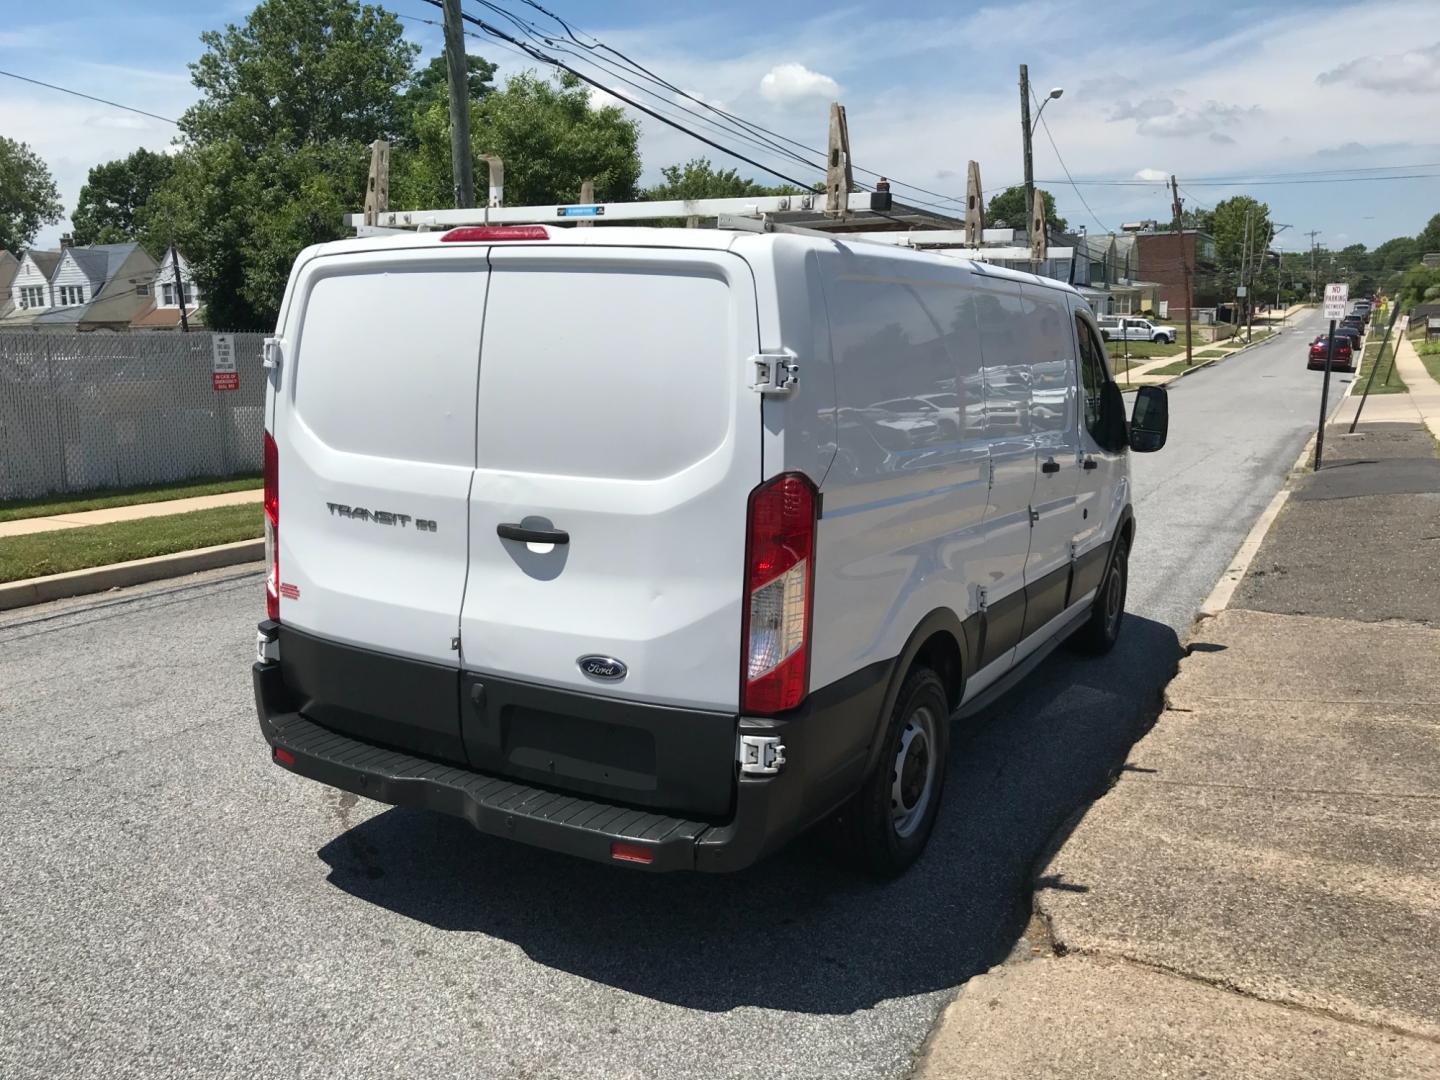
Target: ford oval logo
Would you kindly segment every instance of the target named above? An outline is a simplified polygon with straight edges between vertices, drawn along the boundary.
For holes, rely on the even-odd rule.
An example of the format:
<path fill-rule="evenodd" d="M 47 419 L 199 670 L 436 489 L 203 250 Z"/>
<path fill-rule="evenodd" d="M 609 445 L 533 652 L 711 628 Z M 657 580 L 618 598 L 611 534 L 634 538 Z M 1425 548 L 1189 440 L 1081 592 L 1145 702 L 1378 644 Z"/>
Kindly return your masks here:
<path fill-rule="evenodd" d="M 628 672 L 627 666 L 622 662 L 612 657 L 596 655 L 586 655 L 578 659 L 577 663 L 583 673 L 593 678 L 609 681 L 617 681 L 623 679 Z"/>

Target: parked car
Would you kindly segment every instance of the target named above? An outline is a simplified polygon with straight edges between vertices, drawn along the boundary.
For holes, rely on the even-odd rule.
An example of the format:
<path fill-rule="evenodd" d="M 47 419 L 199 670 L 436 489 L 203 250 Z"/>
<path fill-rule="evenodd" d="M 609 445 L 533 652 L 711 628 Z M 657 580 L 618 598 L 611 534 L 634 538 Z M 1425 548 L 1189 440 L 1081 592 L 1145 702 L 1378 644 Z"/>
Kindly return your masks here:
<path fill-rule="evenodd" d="M 1354 351 L 1348 339 L 1337 334 L 1335 348 L 1335 356 L 1332 366 L 1332 370 L 1354 371 Z M 1328 335 L 1320 335 L 1310 344 L 1307 368 L 1312 369 L 1324 369 L 1328 342 Z"/>
<path fill-rule="evenodd" d="M 1176 341 L 1176 329 L 1156 325 L 1143 318 L 1109 316 L 1098 319 L 1102 341 L 1118 340 L 1145 341 L 1172 344 Z"/>
<path fill-rule="evenodd" d="M 1351 325 L 1338 325 L 1335 331 L 1335 335 L 1338 340 L 1343 337 L 1349 339 L 1352 348 L 1358 353 L 1363 354 L 1364 342 L 1364 331 Z"/>
<path fill-rule="evenodd" d="M 1363 335 L 1365 331 L 1365 317 L 1357 314 L 1346 316 L 1342 319 L 1339 325 L 1344 326 L 1350 326 L 1360 331 Z"/>
<path fill-rule="evenodd" d="M 1103 654 L 1120 635 L 1135 526 L 1127 455 L 1163 446 L 1169 410 L 1163 388 L 1142 386 L 1128 421 L 1090 310 L 1074 288 L 1004 269 L 840 237 L 657 228 L 592 230 L 501 226 L 350 240 L 306 249 L 296 260 L 268 357 L 263 499 L 269 567 L 253 674 L 261 730 L 279 767 L 370 798 L 462 816 L 483 832 L 603 862 L 651 870 L 736 871 L 825 820 L 848 855 L 878 874 L 900 873 L 924 848 L 944 794 L 950 716 L 980 710 L 1061 642 Z M 972 388 L 998 409 L 970 410 Z"/>

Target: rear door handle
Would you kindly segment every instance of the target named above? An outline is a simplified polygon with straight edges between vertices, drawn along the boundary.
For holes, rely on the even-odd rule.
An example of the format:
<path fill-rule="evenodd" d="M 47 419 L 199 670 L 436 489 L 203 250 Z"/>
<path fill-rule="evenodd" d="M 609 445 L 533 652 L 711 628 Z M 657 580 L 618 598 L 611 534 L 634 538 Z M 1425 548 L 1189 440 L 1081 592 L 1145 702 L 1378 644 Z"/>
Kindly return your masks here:
<path fill-rule="evenodd" d="M 1098 466 L 1097 460 L 1093 458 L 1085 458 L 1082 464 L 1082 468 L 1087 471 L 1096 469 Z"/>
<path fill-rule="evenodd" d="M 1059 472 L 1061 467 L 1059 462 L 1052 459 L 1042 463 L 1041 469 L 1043 473 L 1051 474 Z"/>
<path fill-rule="evenodd" d="M 568 544 L 570 538 L 567 531 L 554 529 L 550 530 L 527 528 L 515 523 L 502 523 L 497 525 L 496 531 L 498 536 L 505 539 L 529 543 L 550 544 Z"/>

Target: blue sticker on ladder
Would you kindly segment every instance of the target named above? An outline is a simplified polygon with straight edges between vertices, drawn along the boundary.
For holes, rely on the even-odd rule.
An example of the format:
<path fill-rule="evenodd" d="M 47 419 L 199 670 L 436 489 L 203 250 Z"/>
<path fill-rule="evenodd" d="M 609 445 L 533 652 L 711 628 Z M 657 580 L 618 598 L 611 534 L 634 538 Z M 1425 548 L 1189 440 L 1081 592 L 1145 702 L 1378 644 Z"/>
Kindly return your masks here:
<path fill-rule="evenodd" d="M 601 205 L 581 205 L 579 206 L 562 206 L 557 208 L 558 216 L 563 217 L 594 217 L 603 216 L 605 208 Z"/>

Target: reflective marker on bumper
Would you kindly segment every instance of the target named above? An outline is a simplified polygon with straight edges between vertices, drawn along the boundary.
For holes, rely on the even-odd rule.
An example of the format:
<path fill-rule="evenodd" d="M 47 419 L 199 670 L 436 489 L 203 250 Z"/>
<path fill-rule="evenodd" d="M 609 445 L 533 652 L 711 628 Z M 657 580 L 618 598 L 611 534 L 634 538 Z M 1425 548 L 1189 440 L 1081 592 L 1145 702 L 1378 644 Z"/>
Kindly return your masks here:
<path fill-rule="evenodd" d="M 611 844 L 610 850 L 612 859 L 641 864 L 651 864 L 654 859 L 654 851 L 646 846 L 616 841 Z"/>
<path fill-rule="evenodd" d="M 289 767 L 293 767 L 295 763 L 295 759 L 292 753 L 285 749 L 278 747 L 273 749 L 273 758 L 275 762 L 281 765 Z"/>

